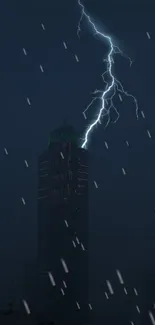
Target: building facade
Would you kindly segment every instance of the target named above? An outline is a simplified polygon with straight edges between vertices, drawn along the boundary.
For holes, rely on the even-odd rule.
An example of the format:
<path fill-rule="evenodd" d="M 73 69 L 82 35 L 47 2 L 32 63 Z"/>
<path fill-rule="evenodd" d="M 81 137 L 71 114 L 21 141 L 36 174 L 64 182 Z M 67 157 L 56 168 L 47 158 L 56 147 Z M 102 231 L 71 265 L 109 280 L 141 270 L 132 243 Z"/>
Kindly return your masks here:
<path fill-rule="evenodd" d="M 88 324 L 89 314 L 88 251 L 88 233 L 89 229 L 88 220 L 88 152 L 78 146 L 78 138 L 73 128 L 65 124 L 62 128 L 57 129 L 51 133 L 48 149 L 39 157 L 38 176 L 38 253 L 39 287 L 38 285 L 39 310 L 43 314 L 48 315 L 48 318 L 54 320 L 56 324 L 72 324 L 76 325 Z"/>

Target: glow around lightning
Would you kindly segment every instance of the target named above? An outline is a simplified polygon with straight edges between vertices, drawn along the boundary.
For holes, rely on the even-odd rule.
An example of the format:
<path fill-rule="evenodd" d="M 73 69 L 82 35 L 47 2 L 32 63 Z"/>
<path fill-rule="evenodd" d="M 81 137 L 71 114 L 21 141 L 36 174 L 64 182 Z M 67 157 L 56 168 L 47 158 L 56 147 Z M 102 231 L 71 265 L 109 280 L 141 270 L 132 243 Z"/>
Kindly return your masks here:
<path fill-rule="evenodd" d="M 86 148 L 89 139 L 90 133 L 99 122 L 101 125 L 101 118 L 107 115 L 108 119 L 105 128 L 109 124 L 110 120 L 110 113 L 113 108 L 116 113 L 117 117 L 114 123 L 119 119 L 119 113 L 113 103 L 113 99 L 115 95 L 121 93 L 127 96 L 131 97 L 135 104 L 136 110 L 136 115 L 138 120 L 138 106 L 137 99 L 132 95 L 125 91 L 120 81 L 116 79 L 113 74 L 112 67 L 114 63 L 114 54 L 119 54 L 126 57 L 123 53 L 118 46 L 114 45 L 111 37 L 99 31 L 93 22 L 88 14 L 86 13 L 84 5 L 78 0 L 78 3 L 81 8 L 81 16 L 78 24 L 77 35 L 79 36 L 81 29 L 81 23 L 84 17 L 85 17 L 89 24 L 92 28 L 94 32 L 94 35 L 98 35 L 102 38 L 108 43 L 109 47 L 109 52 L 105 60 L 107 67 L 106 71 L 102 74 L 102 78 L 105 85 L 104 90 L 95 90 L 92 94 L 100 94 L 100 96 L 95 96 L 87 107 L 83 113 L 86 118 L 86 112 L 92 105 L 96 100 L 101 100 L 101 105 L 99 111 L 96 118 L 87 128 L 85 133 L 83 142 L 81 146 L 82 148 Z M 106 74 L 110 78 L 110 82 L 105 81 Z M 127 57 L 130 62 L 130 67 L 132 63 L 131 58 Z"/>

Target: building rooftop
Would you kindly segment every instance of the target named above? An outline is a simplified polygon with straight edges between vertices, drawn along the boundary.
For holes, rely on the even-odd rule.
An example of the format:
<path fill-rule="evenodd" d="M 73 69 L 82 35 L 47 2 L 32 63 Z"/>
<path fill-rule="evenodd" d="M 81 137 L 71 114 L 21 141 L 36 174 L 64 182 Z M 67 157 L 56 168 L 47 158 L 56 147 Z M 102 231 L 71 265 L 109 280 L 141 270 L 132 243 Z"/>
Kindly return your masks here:
<path fill-rule="evenodd" d="M 61 127 L 56 129 L 50 133 L 50 139 L 49 144 L 55 142 L 69 142 L 77 144 L 78 142 L 78 136 L 76 132 L 73 127 L 67 124 L 68 123 L 63 123 L 65 124 Z"/>

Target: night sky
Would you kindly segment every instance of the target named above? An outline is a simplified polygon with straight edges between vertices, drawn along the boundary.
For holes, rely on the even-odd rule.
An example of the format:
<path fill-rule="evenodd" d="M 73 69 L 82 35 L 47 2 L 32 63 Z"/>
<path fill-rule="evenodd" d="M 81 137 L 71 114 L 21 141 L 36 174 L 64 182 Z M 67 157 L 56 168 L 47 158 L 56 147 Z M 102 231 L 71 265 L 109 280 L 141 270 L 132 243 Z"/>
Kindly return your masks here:
<path fill-rule="evenodd" d="M 50 131 L 61 125 L 65 119 L 76 128 L 82 138 L 87 127 L 95 118 L 101 103 L 97 102 L 89 109 L 86 121 L 82 113 L 92 99 L 92 92 L 96 89 L 105 89 L 101 76 L 105 69 L 103 61 L 106 57 L 109 49 L 108 44 L 95 36 L 84 18 L 81 27 L 80 40 L 77 35 L 77 26 L 82 11 L 75 0 L 67 1 L 30 0 L 14 1 L 5 0 L 1 5 L 0 18 L 0 62 L 1 66 L 0 77 L 1 114 L 0 123 L 0 178 L 1 182 L 0 227 L 0 308 L 4 307 L 10 299 L 19 303 L 23 298 L 23 282 L 26 266 L 32 262 L 36 255 L 37 215 L 37 165 L 38 155 L 47 148 Z M 155 27 L 153 1 L 125 0 L 118 1 L 88 0 L 83 2 L 87 11 L 102 32 L 106 31 L 125 54 L 131 57 L 133 63 L 130 68 L 129 60 L 119 55 L 115 55 L 114 73 L 121 82 L 126 90 L 138 99 L 139 117 L 137 121 L 134 101 L 122 94 L 122 103 L 116 95 L 115 104 L 121 116 L 116 123 L 110 123 L 105 129 L 105 119 L 91 133 L 88 149 L 90 153 L 90 276 L 91 302 L 95 325 L 106 319 L 106 325 L 115 320 L 115 302 L 124 297 L 119 310 L 120 324 L 128 324 L 132 321 L 136 324 L 150 324 L 148 310 L 152 310 L 155 299 L 155 198 L 155 168 L 154 89 Z M 134 294 L 130 302 L 120 286 L 116 273 L 116 268 L 121 271 L 127 290 L 131 292 L 135 286 L 139 294 L 136 298 Z M 108 292 L 106 284 L 107 279 L 111 282 L 115 293 L 111 299 L 107 300 L 104 291 Z M 133 311 L 131 315 L 124 313 L 125 303 L 131 303 Z M 111 121 L 115 121 L 116 115 L 112 110 Z M 136 306 L 138 305 L 141 313 L 137 313 Z M 75 55 L 79 57 L 79 62 L 75 60 Z M 63 46 L 64 41 L 67 45 L 67 49 Z M 125 176 L 122 171 L 122 167 L 126 172 Z M 22 201 L 22 196 L 25 200 L 25 206 Z M 105 140 L 108 145 L 108 150 L 105 145 Z M 151 39 L 146 35 L 148 31 Z M 40 64 L 44 68 L 42 73 Z M 147 135 L 149 130 L 151 138 Z M 98 189 L 94 184 L 96 180 Z M 31 105 L 27 102 L 28 97 Z"/>

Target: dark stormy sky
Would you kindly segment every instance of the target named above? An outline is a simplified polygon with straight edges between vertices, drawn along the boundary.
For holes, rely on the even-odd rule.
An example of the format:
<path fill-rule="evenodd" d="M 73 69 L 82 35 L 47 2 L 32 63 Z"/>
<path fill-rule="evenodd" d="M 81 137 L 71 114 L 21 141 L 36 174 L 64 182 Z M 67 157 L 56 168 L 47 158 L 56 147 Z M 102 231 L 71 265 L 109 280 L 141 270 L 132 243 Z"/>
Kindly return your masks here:
<path fill-rule="evenodd" d="M 103 89 L 101 74 L 105 68 L 102 60 L 107 56 L 108 44 L 96 38 L 84 19 L 79 41 L 77 34 L 77 26 L 80 15 L 80 9 L 76 1 L 50 1 L 32 0 L 12 1 L 6 0 L 1 4 L 0 17 L 0 96 L 1 100 L 0 135 L 0 178 L 1 182 L 0 191 L 1 202 L 0 207 L 0 302 L 2 306 L 10 299 L 21 300 L 24 270 L 27 264 L 32 262 L 36 253 L 36 225 L 37 221 L 36 204 L 37 182 L 37 157 L 47 146 L 50 131 L 62 124 L 65 117 L 75 127 L 82 137 L 87 126 L 97 114 L 99 102 L 88 111 L 88 119 L 85 120 L 82 113 L 91 100 L 91 92 L 97 88 Z M 155 172 L 154 89 L 155 27 L 153 1 L 122 1 L 88 0 L 84 2 L 87 10 L 100 29 L 112 35 L 113 39 L 133 61 L 131 68 L 128 60 L 120 56 L 115 57 L 114 73 L 123 84 L 124 88 L 137 97 L 139 108 L 139 120 L 136 119 L 135 107 L 132 99 L 123 96 L 122 102 L 117 97 L 115 103 L 120 114 L 117 124 L 110 123 L 105 130 L 104 123 L 98 126 L 91 135 L 88 148 L 91 156 L 90 165 L 90 269 L 91 301 L 96 318 L 103 320 L 108 309 L 107 324 L 114 309 L 115 299 L 118 300 L 119 293 L 115 294 L 112 302 L 105 299 L 106 279 L 111 281 L 114 291 L 118 284 L 116 269 L 120 269 L 127 289 L 132 290 L 135 286 L 139 293 L 138 297 L 133 296 L 131 303 L 133 307 L 133 314 L 123 316 L 127 325 L 131 319 L 137 324 L 141 324 L 147 314 L 147 310 L 152 307 L 155 297 L 155 282 L 154 278 L 155 266 Z M 124 307 L 120 303 L 120 318 Z M 136 310 L 136 304 L 141 309 L 141 315 Z M 99 186 L 97 190 L 94 185 L 95 180 Z M 64 40 L 67 45 L 67 50 L 63 47 Z M 75 54 L 79 57 L 79 63 L 75 59 Z M 145 32 L 150 32 L 150 40 Z M 142 117 L 141 110 L 145 113 L 145 118 Z M 112 112 L 112 120 L 117 116 Z M 27 160 L 29 167 L 25 165 L 24 160 Z M 41 64 L 45 72 L 39 69 Z M 146 130 L 150 130 L 150 139 Z M 26 204 L 21 203 L 24 197 Z M 45 30 L 40 26 L 43 22 Z M 26 101 L 29 97 L 31 105 Z M 123 175 L 122 168 L 127 172 Z M 108 149 L 104 146 L 107 141 Z M 129 148 L 125 142 L 129 141 Z M 25 47 L 27 56 L 23 51 Z M 4 152 L 7 148 L 8 155 Z"/>

